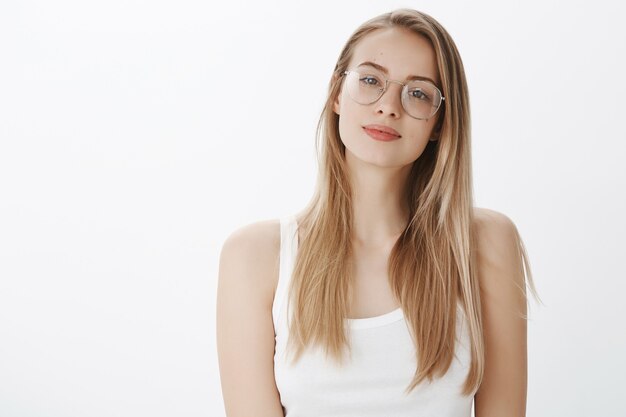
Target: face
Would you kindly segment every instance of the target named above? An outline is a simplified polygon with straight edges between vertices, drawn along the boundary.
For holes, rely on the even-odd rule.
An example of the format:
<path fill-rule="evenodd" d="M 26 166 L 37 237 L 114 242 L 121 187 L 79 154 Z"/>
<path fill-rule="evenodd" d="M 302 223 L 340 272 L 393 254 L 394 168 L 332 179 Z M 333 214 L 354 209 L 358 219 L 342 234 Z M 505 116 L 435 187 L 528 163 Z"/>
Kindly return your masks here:
<path fill-rule="evenodd" d="M 340 92 L 332 108 L 339 116 L 339 133 L 346 150 L 346 160 L 349 165 L 359 161 L 384 167 L 400 167 L 413 163 L 422 153 L 432 135 L 435 124 L 442 111 L 441 107 L 429 120 L 421 120 L 411 117 L 402 107 L 401 95 L 402 85 L 389 81 L 387 90 L 376 102 L 364 105 L 352 100 L 345 86 L 346 77 L 344 75 Z M 435 51 L 426 39 L 405 29 L 398 28 L 376 30 L 368 35 L 357 44 L 347 69 L 378 74 L 382 77 L 403 82 L 413 75 L 427 77 L 433 80 L 436 85 L 440 85 L 437 68 Z M 400 134 L 400 138 L 392 141 L 377 141 L 365 132 L 364 126 L 373 124 L 383 125 L 394 129 Z M 387 74 L 370 66 L 359 66 L 367 60 L 387 68 Z"/>

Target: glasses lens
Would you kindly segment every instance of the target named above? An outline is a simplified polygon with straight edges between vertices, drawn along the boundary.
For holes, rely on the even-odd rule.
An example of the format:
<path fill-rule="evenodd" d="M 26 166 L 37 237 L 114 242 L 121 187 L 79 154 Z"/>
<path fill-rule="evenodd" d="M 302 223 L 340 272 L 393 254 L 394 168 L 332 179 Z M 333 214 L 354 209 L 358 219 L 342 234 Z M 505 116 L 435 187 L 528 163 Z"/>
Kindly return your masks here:
<path fill-rule="evenodd" d="M 414 81 L 409 83 L 402 93 L 402 102 L 405 109 L 411 116 L 422 119 L 427 119 L 436 113 L 441 103 L 441 93 L 438 88 L 428 82 Z"/>
<path fill-rule="evenodd" d="M 373 74 L 363 74 L 351 71 L 347 74 L 346 85 L 349 96 L 356 102 L 360 104 L 369 104 L 375 102 L 382 94 L 386 82 L 380 76 Z"/>

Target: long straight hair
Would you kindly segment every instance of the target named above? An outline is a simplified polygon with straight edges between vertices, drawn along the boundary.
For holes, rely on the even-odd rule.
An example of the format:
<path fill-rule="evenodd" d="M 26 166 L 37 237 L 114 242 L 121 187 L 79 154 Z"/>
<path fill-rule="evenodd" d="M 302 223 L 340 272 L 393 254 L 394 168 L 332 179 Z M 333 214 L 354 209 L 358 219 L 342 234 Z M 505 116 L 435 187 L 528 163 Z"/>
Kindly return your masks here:
<path fill-rule="evenodd" d="M 470 143 L 470 113 L 468 91 L 462 60 L 451 37 L 437 21 L 425 13 L 409 9 L 399 9 L 367 20 L 352 34 L 341 51 L 329 84 L 328 95 L 317 126 L 316 145 L 319 168 L 315 192 L 299 221 L 302 232 L 287 300 L 293 307 L 293 315 L 289 327 L 289 350 L 294 354 L 292 363 L 298 360 L 307 348 L 314 344 L 322 346 L 327 354 L 342 364 L 346 347 L 351 354 L 350 340 L 343 322 L 347 317 L 353 279 L 351 234 L 352 226 L 352 193 L 345 162 L 345 147 L 340 139 L 338 125 L 339 117 L 333 110 L 333 103 L 341 90 L 342 73 L 346 70 L 356 45 L 366 36 L 376 30 L 395 27 L 407 29 L 429 40 L 435 51 L 445 101 L 433 130 L 439 140 L 429 142 L 420 157 L 413 163 L 404 193 L 410 212 L 409 222 L 391 250 L 388 265 L 390 285 L 404 312 L 416 349 L 417 369 L 405 393 L 409 392 L 425 379 L 444 375 L 454 358 L 457 302 L 461 305 L 467 318 L 471 345 L 471 365 L 463 387 L 463 395 L 472 395 L 478 390 L 484 374 L 484 346 L 479 287 L 475 272 L 474 250 L 473 201 Z M 535 291 L 525 250 L 518 233 L 518 246 L 533 291 Z"/>

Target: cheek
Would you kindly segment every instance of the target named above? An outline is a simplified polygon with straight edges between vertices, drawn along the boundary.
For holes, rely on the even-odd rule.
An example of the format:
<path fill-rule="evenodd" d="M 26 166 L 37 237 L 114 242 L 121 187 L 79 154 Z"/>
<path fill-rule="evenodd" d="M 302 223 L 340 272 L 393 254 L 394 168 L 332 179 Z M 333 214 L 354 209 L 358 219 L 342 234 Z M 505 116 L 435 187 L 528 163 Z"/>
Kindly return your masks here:
<path fill-rule="evenodd" d="M 402 148 L 400 153 L 402 154 L 406 162 L 412 162 L 419 158 L 422 154 L 429 142 L 429 137 L 424 129 L 419 127 L 416 127 L 412 134 L 404 136 L 400 141 L 404 141 L 401 145 Z"/>
<path fill-rule="evenodd" d="M 420 157 L 429 142 L 427 138 L 416 138 L 411 144 L 410 150 L 406 153 L 411 155 L 412 159 L 416 159 Z"/>
<path fill-rule="evenodd" d="M 339 131 L 341 139 L 344 143 L 349 142 L 354 142 L 362 131 L 361 126 L 361 120 L 358 113 L 360 109 L 354 107 L 353 103 L 346 103 L 344 102 L 341 108 L 341 113 L 339 117 Z"/>

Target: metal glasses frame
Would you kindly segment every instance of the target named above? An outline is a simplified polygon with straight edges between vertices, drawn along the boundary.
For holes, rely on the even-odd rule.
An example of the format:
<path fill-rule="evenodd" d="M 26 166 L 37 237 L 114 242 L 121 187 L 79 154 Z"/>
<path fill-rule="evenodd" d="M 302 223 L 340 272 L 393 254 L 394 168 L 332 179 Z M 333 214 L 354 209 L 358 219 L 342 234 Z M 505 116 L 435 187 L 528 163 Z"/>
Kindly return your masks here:
<path fill-rule="evenodd" d="M 381 92 L 377 98 L 369 103 L 358 103 L 361 104 L 371 104 L 379 100 L 384 94 L 387 91 L 389 82 L 393 82 L 402 85 L 401 99 L 403 94 L 404 94 L 408 87 L 408 83 L 404 83 L 400 81 L 388 79 L 389 78 L 380 77 L 385 80 L 385 85 L 382 89 Z M 404 108 L 404 103 L 402 99 L 401 100 L 402 106 L 406 113 L 411 117 L 420 120 L 429 120 L 429 118 L 434 116 L 444 102 L 445 98 L 442 94 L 441 90 L 437 86 L 427 81 L 418 80 L 422 82 L 430 84 L 440 93 L 441 99 L 437 107 L 433 113 L 429 117 L 425 118 L 421 118 L 413 116 Z M 353 70 L 346 70 L 341 74 L 342 76 L 347 75 L 350 73 L 355 73 L 360 77 L 363 73 Z"/>

